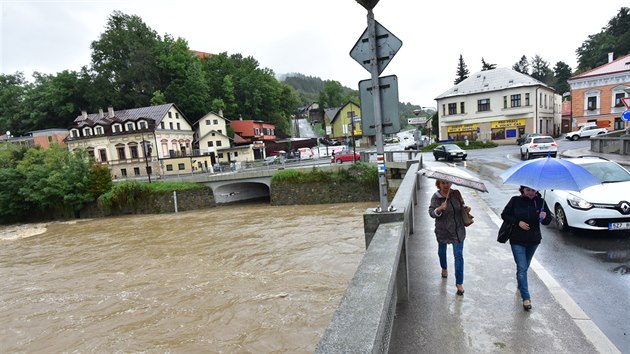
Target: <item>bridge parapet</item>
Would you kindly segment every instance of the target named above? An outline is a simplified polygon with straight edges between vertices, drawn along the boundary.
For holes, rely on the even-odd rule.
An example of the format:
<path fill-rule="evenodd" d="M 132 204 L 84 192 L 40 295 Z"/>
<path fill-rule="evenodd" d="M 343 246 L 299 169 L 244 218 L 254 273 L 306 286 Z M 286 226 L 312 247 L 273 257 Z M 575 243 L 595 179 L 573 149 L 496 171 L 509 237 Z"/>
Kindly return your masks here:
<path fill-rule="evenodd" d="M 316 349 L 315 353 L 380 353 L 387 352 L 395 315 L 396 304 L 408 301 L 408 281 L 406 244 L 410 233 L 414 232 L 413 212 L 418 200 L 419 178 L 417 172 L 422 164 L 422 158 L 419 162 L 410 166 L 391 204 L 395 211 L 386 213 L 376 213 L 370 209 L 364 214 L 364 226 L 367 250 L 343 298 Z"/>

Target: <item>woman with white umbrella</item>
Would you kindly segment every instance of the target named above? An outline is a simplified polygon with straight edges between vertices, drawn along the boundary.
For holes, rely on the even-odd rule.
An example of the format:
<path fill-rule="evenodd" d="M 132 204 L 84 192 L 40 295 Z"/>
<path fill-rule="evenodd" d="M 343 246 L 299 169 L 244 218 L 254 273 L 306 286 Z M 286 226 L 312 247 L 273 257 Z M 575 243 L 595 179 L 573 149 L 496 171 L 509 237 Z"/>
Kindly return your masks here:
<path fill-rule="evenodd" d="M 512 197 L 505 207 L 501 214 L 501 218 L 514 226 L 509 239 L 513 256 L 516 264 L 516 277 L 518 286 L 523 304 L 523 308 L 527 311 L 532 310 L 531 299 L 528 287 L 528 282 L 527 273 L 532 259 L 536 250 L 542 239 L 540 227 L 540 224 L 547 225 L 552 221 L 552 217 L 544 211 L 548 209 L 538 190 L 525 186 L 520 186 L 519 191 L 521 195 Z"/>

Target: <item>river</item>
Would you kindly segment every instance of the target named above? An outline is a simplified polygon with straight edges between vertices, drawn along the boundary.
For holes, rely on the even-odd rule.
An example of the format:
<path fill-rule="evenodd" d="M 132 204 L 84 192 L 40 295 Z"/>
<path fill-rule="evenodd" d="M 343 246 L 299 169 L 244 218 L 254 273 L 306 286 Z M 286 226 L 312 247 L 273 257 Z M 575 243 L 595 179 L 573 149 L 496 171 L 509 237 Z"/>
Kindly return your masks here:
<path fill-rule="evenodd" d="M 74 352 L 79 353 L 310 353 L 314 351 L 364 253 L 363 214 L 367 208 L 375 207 L 374 202 L 307 206 L 270 206 L 266 204 L 227 205 L 209 209 L 172 214 L 128 216 L 21 226 L 0 226 L 0 353 Z"/>

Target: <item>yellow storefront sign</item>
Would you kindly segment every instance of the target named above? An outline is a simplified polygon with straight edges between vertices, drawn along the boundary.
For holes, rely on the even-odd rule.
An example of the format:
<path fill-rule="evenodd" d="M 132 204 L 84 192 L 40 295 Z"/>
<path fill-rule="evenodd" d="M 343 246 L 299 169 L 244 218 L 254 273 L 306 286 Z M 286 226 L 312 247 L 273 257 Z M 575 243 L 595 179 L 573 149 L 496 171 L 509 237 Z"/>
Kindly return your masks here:
<path fill-rule="evenodd" d="M 491 128 L 508 128 L 521 126 L 525 126 L 526 124 L 526 120 L 524 119 L 514 119 L 510 120 L 503 120 L 491 122 Z"/>
<path fill-rule="evenodd" d="M 447 132 L 450 133 L 467 132 L 472 131 L 476 131 L 478 127 L 478 124 L 464 124 L 462 125 L 458 125 L 448 126 L 447 128 Z"/>

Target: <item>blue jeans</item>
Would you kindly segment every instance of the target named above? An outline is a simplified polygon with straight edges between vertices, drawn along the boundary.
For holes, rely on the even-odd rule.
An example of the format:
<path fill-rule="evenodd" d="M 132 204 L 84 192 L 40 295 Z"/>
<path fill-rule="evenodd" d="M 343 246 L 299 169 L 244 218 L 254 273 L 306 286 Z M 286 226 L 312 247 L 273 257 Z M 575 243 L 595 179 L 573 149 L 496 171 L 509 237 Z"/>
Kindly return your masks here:
<path fill-rule="evenodd" d="M 453 243 L 453 250 L 455 269 L 455 274 L 456 284 L 463 284 L 464 272 L 464 266 L 463 251 L 464 243 L 463 241 L 460 243 Z M 438 242 L 438 254 L 440 262 L 441 269 L 447 269 L 447 260 L 446 256 L 447 244 Z"/>
<path fill-rule="evenodd" d="M 519 291 L 520 291 L 522 300 L 530 300 L 530 294 L 528 290 L 528 283 L 527 274 L 531 261 L 538 246 L 538 244 L 531 245 L 527 245 L 511 244 L 511 248 L 516 265 L 517 269 L 516 273 L 516 277 Z"/>

